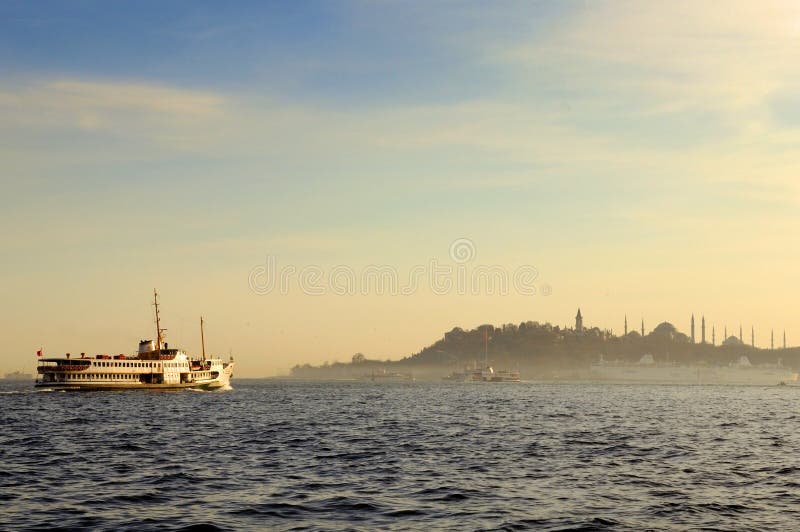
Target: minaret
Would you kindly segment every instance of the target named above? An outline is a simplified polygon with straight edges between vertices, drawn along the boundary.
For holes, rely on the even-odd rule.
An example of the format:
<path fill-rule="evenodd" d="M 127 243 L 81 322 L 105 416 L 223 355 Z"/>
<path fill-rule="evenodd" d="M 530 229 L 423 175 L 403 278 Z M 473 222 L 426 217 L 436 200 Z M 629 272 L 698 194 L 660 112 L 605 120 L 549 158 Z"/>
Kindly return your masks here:
<path fill-rule="evenodd" d="M 583 332 L 583 320 L 580 309 L 579 307 L 578 310 L 575 320 L 575 330 L 578 334 L 579 333 Z"/>
<path fill-rule="evenodd" d="M 705 319 L 703 315 L 701 322 L 701 340 L 702 344 L 706 344 L 706 328 Z"/>
<path fill-rule="evenodd" d="M 625 315 L 624 322 L 624 335 L 627 336 L 628 334 L 628 328 L 627 315 Z"/>
<path fill-rule="evenodd" d="M 716 326 L 712 325 L 712 346 L 715 346 L 716 344 L 715 331 L 715 327 Z"/>
<path fill-rule="evenodd" d="M 784 329 L 783 334 L 783 349 L 785 350 L 787 347 L 786 337 L 786 333 Z"/>
<path fill-rule="evenodd" d="M 723 341 L 728 339 L 727 331 L 727 326 L 724 326 L 724 336 Z"/>
<path fill-rule="evenodd" d="M 773 350 L 774 350 L 774 329 L 772 329 L 771 332 L 771 345 L 770 349 Z"/>
<path fill-rule="evenodd" d="M 642 318 L 641 325 L 641 336 L 644 337 L 645 335 L 645 333 L 644 322 Z"/>
<path fill-rule="evenodd" d="M 751 345 L 754 349 L 755 348 L 754 333 L 754 327 L 751 326 Z"/>
<path fill-rule="evenodd" d="M 695 344 L 696 340 L 695 335 L 695 318 L 693 313 L 691 316 L 691 344 Z"/>
<path fill-rule="evenodd" d="M 740 323 L 739 332 L 739 338 L 742 345 L 743 343 L 743 338 L 742 327 Z"/>

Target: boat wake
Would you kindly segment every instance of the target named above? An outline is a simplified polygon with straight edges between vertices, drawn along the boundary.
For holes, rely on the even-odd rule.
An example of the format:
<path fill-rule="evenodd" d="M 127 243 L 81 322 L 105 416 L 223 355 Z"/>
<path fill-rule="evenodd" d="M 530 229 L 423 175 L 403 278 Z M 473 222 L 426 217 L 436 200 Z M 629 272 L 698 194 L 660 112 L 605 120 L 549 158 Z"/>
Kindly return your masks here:
<path fill-rule="evenodd" d="M 232 391 L 233 387 L 229 383 L 221 387 L 211 389 L 195 388 L 188 388 L 187 391 L 198 392 L 206 392 L 215 393 L 219 392 Z"/>

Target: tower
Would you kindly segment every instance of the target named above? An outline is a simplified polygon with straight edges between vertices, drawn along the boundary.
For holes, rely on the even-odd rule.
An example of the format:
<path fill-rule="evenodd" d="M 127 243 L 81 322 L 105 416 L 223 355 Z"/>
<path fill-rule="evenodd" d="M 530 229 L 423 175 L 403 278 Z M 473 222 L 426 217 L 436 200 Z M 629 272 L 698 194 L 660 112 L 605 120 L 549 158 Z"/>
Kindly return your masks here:
<path fill-rule="evenodd" d="M 578 334 L 579 333 L 583 332 L 583 318 L 579 307 L 578 310 L 575 320 L 575 330 Z"/>
<path fill-rule="evenodd" d="M 712 325 L 712 346 L 715 346 L 716 344 L 715 331 L 715 327 L 716 326 Z"/>
<path fill-rule="evenodd" d="M 628 334 L 628 328 L 627 315 L 625 315 L 624 322 L 624 335 L 627 336 Z"/>
<path fill-rule="evenodd" d="M 644 322 L 642 318 L 641 325 L 641 336 L 644 337 L 645 335 L 645 333 Z"/>
<path fill-rule="evenodd" d="M 693 313 L 691 316 L 691 342 L 693 345 L 696 341 L 695 334 L 695 318 Z"/>
<path fill-rule="evenodd" d="M 723 341 L 728 339 L 727 331 L 727 326 L 724 326 L 724 336 Z"/>
<path fill-rule="evenodd" d="M 751 345 L 754 349 L 755 348 L 754 333 L 754 327 L 751 326 Z"/>
<path fill-rule="evenodd" d="M 704 315 L 701 320 L 701 340 L 702 344 L 706 344 L 706 327 Z"/>
<path fill-rule="evenodd" d="M 774 329 L 772 329 L 771 332 L 771 336 L 770 349 L 773 350 L 774 350 Z"/>
<path fill-rule="evenodd" d="M 743 342 L 743 338 L 742 327 L 740 323 L 739 332 L 739 339 L 741 344 L 744 345 Z"/>
<path fill-rule="evenodd" d="M 784 351 L 787 347 L 786 336 L 785 329 L 783 332 L 783 347 Z"/>

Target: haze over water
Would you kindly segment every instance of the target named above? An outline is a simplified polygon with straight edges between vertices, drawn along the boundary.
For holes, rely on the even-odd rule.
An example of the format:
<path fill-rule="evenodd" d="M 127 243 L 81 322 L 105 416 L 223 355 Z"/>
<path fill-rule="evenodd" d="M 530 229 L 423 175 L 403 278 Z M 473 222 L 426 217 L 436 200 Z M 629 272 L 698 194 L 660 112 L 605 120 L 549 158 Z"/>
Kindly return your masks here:
<path fill-rule="evenodd" d="M 646 528 L 793 529 L 800 518 L 796 458 L 800 450 L 800 435 L 797 430 L 799 387 L 772 387 L 615 385 L 521 383 L 516 385 L 413 383 L 239 381 L 231 392 L 36 393 L 24 385 L 3 385 L 0 410 L 2 471 L 0 529 L 80 528 L 124 530 L 161 530 L 203 525 L 225 529 L 519 529 L 641 529 Z"/>

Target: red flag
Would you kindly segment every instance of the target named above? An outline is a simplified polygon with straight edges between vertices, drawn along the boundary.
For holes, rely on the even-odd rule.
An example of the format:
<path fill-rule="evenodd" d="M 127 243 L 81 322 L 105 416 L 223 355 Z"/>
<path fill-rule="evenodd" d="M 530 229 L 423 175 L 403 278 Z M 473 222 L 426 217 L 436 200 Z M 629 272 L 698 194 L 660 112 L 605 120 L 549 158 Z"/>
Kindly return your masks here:
<path fill-rule="evenodd" d="M 37 357 L 42 357 L 42 349 L 41 349 L 37 351 Z"/>

